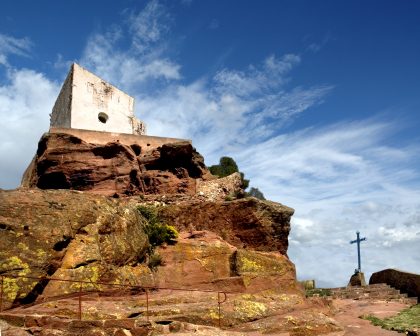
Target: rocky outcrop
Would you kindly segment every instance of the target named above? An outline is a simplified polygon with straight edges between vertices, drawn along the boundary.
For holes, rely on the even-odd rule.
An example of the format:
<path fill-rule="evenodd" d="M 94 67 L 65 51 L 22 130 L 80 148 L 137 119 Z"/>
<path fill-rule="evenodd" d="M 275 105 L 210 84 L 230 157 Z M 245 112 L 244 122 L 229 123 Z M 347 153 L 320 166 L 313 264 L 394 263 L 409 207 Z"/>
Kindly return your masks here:
<path fill-rule="evenodd" d="M 296 274 L 294 266 L 288 258 L 277 252 L 260 252 L 240 249 L 226 242 L 214 233 L 207 231 L 182 232 L 176 244 L 159 248 L 158 252 L 163 261 L 163 266 L 158 268 L 155 275 L 156 283 L 159 287 L 186 288 L 217 290 L 229 292 L 256 293 L 264 290 L 281 289 L 281 293 L 303 293 L 296 281 Z"/>
<path fill-rule="evenodd" d="M 221 178 L 206 180 L 197 180 L 197 194 L 201 196 L 208 201 L 224 201 L 224 200 L 236 198 L 237 194 L 241 192 L 242 180 L 240 173 L 236 172 L 228 176 Z"/>
<path fill-rule="evenodd" d="M 143 201 L 139 198 L 112 198 L 78 191 L 60 190 L 21 189 L 13 191 L 0 191 L 0 244 L 3 248 L 0 252 L 0 274 L 5 275 L 5 291 L 6 305 L 31 302 L 39 296 L 48 297 L 76 292 L 80 289 L 80 284 L 64 281 L 51 281 L 25 278 L 49 276 L 55 279 L 86 281 L 83 290 L 105 289 L 95 282 L 113 282 L 151 286 L 168 286 L 196 288 L 221 288 L 226 285 L 233 290 L 250 291 L 279 286 L 285 290 L 294 289 L 295 278 L 294 266 L 286 256 L 290 217 L 294 210 L 273 202 L 261 201 L 253 198 L 236 200 L 228 202 L 203 202 L 192 196 L 188 201 L 185 197 L 181 203 L 149 205 L 156 208 L 162 221 L 177 228 L 182 233 L 177 244 L 159 250 L 166 265 L 152 271 L 147 265 L 148 238 L 143 227 L 148 224 L 136 208 Z M 207 230 L 213 232 L 196 233 L 197 230 Z M 190 231 L 193 224 L 197 229 Z"/>
<path fill-rule="evenodd" d="M 124 277 L 135 273 L 131 268 L 135 267 L 144 256 L 148 243 L 147 237 L 143 229 L 144 222 L 135 208 L 124 204 L 115 199 L 80 192 L 59 190 L 55 191 L 29 190 L 22 189 L 14 191 L 0 191 L 0 274 L 4 276 L 3 297 L 3 307 L 9 307 L 13 304 L 33 302 L 40 293 L 51 295 L 64 294 L 78 289 L 78 284 L 63 282 L 50 283 L 26 277 L 36 277 L 51 276 L 55 278 L 84 280 L 94 282 L 101 280 L 113 281 L 117 279 L 122 282 Z"/>
<path fill-rule="evenodd" d="M 412 273 L 402 271 L 394 269 L 388 269 L 373 273 L 369 281 L 369 284 L 377 284 L 384 283 L 388 285 L 401 291 L 401 293 L 406 293 L 410 297 L 417 297 L 418 302 L 420 303 L 420 275 Z"/>
<path fill-rule="evenodd" d="M 3 308 L 9 309 L 2 316 L 8 321 L 10 330 L 28 331 L 34 335 L 149 335 L 152 328 L 157 335 L 161 324 L 168 327 L 171 332 L 194 325 L 230 328 L 235 333 L 262 331 L 266 333 L 288 332 L 292 335 L 314 334 L 341 329 L 326 315 L 331 311 L 327 301 L 312 302 L 306 299 L 296 279 L 295 267 L 287 257 L 288 237 L 293 209 L 278 203 L 250 198 L 241 198 L 241 177 L 238 173 L 217 180 L 206 168 L 203 159 L 188 142 L 150 144 L 148 148 L 129 142 L 109 141 L 105 134 L 95 134 L 95 139 L 101 138 L 102 143 L 85 141 L 77 136 L 60 131 L 45 134 L 39 143 L 37 154 L 23 177 L 22 188 L 12 191 L 0 191 L 0 273 L 3 277 Z M 147 214 L 150 209 L 159 225 L 171 225 L 179 231 L 178 238 L 160 246 L 150 247 L 148 234 L 154 224 Z"/>
<path fill-rule="evenodd" d="M 180 231 L 208 230 L 214 232 L 227 242 L 238 248 L 249 249 L 268 252 L 273 251 L 277 251 L 286 256 L 288 245 L 288 236 L 290 229 L 290 219 L 294 212 L 293 209 L 278 203 L 267 201 L 262 201 L 253 197 L 222 202 L 215 202 L 196 200 L 186 201 L 161 207 L 160 214 L 162 220 L 172 224 Z"/>
<path fill-rule="evenodd" d="M 108 195 L 165 194 L 174 194 L 178 193 L 191 194 L 196 194 L 196 179 L 205 179 L 211 176 L 204 164 L 204 159 L 192 146 L 189 142 L 168 143 L 153 149 L 142 148 L 137 144 L 128 145 L 117 142 L 111 142 L 104 145 L 88 143 L 73 135 L 62 133 L 45 133 L 39 142 L 37 153 L 24 175 L 22 181 L 22 186 L 31 188 L 36 187 L 43 189 L 69 189 L 93 192 Z"/>

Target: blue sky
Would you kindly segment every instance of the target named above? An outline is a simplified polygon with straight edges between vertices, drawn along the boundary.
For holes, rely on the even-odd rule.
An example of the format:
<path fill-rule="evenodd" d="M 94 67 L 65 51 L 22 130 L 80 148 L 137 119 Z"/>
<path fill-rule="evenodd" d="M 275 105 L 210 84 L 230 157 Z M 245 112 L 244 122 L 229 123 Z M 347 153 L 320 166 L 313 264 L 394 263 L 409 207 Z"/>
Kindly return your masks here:
<path fill-rule="evenodd" d="M 17 188 L 22 174 L 35 152 L 38 139 L 48 128 L 50 111 L 71 63 L 75 61 L 136 97 L 136 115 L 147 122 L 149 135 L 189 138 L 204 156 L 208 165 L 216 163 L 221 155 L 233 156 L 253 185 L 260 188 L 267 197 L 297 209 L 292 221 L 289 256 L 296 264 L 299 278 L 314 278 L 323 286 L 345 285 L 357 264 L 355 245 L 349 244 L 358 229 L 369 239 L 362 246 L 362 266 L 367 274 L 389 267 L 420 273 L 420 174 L 419 169 L 420 127 L 420 1 L 209 1 L 199 0 L 153 1 L 42 1 L 6 1 L 2 3 L 0 17 L 0 114 L 2 130 L 0 134 L 0 188 Z"/>

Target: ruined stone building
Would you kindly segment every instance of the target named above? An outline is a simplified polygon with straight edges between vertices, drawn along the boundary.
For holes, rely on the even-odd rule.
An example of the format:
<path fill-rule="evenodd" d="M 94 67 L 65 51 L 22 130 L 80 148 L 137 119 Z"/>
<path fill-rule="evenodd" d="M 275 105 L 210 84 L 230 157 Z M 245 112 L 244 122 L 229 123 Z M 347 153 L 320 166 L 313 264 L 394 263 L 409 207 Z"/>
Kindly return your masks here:
<path fill-rule="evenodd" d="M 134 116 L 134 98 L 128 95 L 77 64 L 74 63 L 71 68 L 53 108 L 50 118 L 50 127 L 87 130 L 127 134 L 144 135 L 146 132 L 145 124 Z"/>

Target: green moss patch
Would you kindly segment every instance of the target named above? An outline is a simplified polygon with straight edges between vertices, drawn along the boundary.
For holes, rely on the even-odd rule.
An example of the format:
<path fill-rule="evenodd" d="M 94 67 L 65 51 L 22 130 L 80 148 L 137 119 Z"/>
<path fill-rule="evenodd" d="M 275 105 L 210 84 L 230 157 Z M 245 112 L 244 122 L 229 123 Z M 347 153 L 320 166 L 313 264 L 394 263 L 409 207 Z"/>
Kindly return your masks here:
<path fill-rule="evenodd" d="M 310 297 L 317 296 L 322 297 L 331 296 L 331 290 L 326 288 L 314 288 L 316 289 L 312 289 L 306 290 L 305 295 L 306 293 L 306 297 Z"/>
<path fill-rule="evenodd" d="M 371 321 L 375 326 L 379 326 L 385 329 L 389 330 L 393 330 L 404 333 L 415 335 L 414 330 L 419 331 L 420 327 L 420 304 L 417 304 L 400 312 L 398 315 L 392 317 L 381 319 L 372 315 L 364 315 L 360 317 L 362 318 Z"/>

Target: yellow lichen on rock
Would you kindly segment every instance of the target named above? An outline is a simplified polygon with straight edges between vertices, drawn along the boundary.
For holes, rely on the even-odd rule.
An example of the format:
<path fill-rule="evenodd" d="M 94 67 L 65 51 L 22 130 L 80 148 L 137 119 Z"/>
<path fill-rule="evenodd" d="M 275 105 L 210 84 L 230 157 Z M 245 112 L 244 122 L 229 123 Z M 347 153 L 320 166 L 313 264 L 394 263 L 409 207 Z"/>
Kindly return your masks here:
<path fill-rule="evenodd" d="M 264 303 L 256 301 L 246 300 L 238 300 L 234 302 L 234 311 L 239 314 L 239 318 L 245 321 L 260 318 L 264 316 L 266 316 L 268 309 L 266 305 Z"/>
<path fill-rule="evenodd" d="M 241 263 L 241 270 L 244 272 L 258 272 L 262 270 L 263 268 L 262 266 L 258 264 L 255 260 L 248 259 L 247 257 L 242 257 L 240 261 Z"/>
<path fill-rule="evenodd" d="M 19 289 L 19 287 L 16 279 L 8 278 L 4 278 L 3 281 L 3 294 L 7 299 L 8 301 L 13 302 L 18 295 Z"/>

